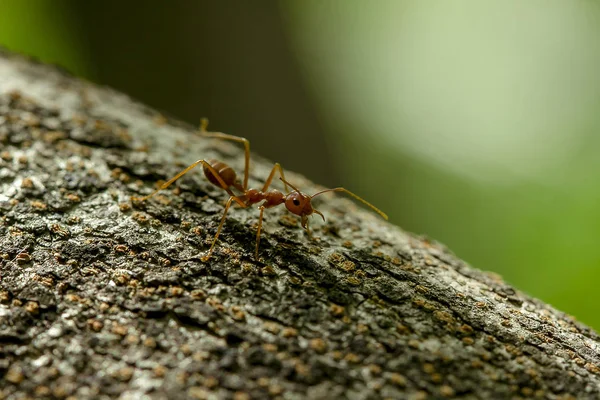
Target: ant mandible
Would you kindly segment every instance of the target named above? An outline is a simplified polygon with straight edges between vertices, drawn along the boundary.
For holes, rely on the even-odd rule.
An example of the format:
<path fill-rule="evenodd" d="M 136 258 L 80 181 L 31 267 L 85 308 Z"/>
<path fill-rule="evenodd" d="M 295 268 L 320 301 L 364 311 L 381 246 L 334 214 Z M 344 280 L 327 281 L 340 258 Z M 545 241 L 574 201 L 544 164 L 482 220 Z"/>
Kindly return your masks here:
<path fill-rule="evenodd" d="M 314 213 L 318 214 L 325 220 L 324 215 L 312 207 L 311 200 L 315 197 L 327 192 L 344 192 L 366 205 L 387 220 L 387 215 L 370 203 L 344 188 L 340 187 L 324 190 L 310 196 L 302 192 L 286 180 L 281 165 L 277 162 L 273 167 L 261 190 L 253 189 L 248 189 L 250 154 L 250 145 L 247 139 L 219 132 L 207 132 L 208 120 L 203 118 L 200 127 L 200 134 L 205 137 L 229 140 L 243 144 L 245 149 L 245 164 L 243 184 L 241 184 L 234 170 L 229 166 L 221 161 L 200 159 L 187 167 L 150 194 L 141 198 L 132 197 L 137 201 L 145 201 L 170 185 L 197 166 L 202 164 L 204 174 L 208 181 L 226 191 L 230 196 L 225 206 L 221 220 L 208 253 L 201 258 L 204 262 L 211 257 L 216 243 L 225 221 L 228 210 L 234 201 L 243 208 L 262 202 L 258 208 L 260 210 L 258 226 L 256 237 L 255 258 L 258 259 L 258 253 L 264 210 L 284 203 L 288 211 L 301 217 L 301 225 L 310 235 L 308 217 Z M 277 171 L 278 172 L 287 192 L 289 186 L 294 190 L 285 194 L 275 189 L 268 190 Z M 242 193 L 236 196 L 232 189 Z"/>

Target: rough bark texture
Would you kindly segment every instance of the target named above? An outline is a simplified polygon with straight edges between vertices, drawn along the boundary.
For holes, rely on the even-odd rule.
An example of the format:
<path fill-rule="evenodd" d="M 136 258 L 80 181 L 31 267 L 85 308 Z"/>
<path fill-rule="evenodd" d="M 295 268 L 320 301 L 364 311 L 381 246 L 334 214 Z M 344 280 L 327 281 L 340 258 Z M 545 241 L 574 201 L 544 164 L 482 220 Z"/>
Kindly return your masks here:
<path fill-rule="evenodd" d="M 58 70 L 0 51 L 0 398 L 209 398 L 359 399 L 382 398 L 509 398 L 576 399 L 600 397 L 600 356 L 598 335 L 574 319 L 509 287 L 498 276 L 472 269 L 438 243 L 405 232 L 343 198 L 329 197 L 317 204 L 329 222 L 316 224 L 313 240 L 308 239 L 295 218 L 281 209 L 268 210 L 258 263 L 253 257 L 257 210 L 231 209 L 213 260 L 200 260 L 215 232 L 227 195 L 207 182 L 201 173 L 190 174 L 150 202 L 132 204 L 129 196 L 149 193 L 157 180 L 166 179 L 197 158 L 219 158 L 240 170 L 243 165 L 242 149 L 230 144 L 194 136 L 193 128 L 171 121 L 118 93 L 77 80 Z M 254 156 L 250 183 L 257 188 L 273 164 Z M 288 178 L 310 194 L 319 188 L 291 172 Z"/>

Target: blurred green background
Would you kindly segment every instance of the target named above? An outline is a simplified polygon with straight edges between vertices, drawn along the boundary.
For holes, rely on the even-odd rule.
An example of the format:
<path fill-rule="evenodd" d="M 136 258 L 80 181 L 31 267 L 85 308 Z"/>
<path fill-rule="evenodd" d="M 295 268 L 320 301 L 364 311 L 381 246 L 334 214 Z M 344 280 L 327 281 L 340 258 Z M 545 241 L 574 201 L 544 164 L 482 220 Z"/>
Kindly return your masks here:
<path fill-rule="evenodd" d="M 398 0 L 367 2 L 357 0 L 261 1 L 150 1 L 0 0 L 0 45 L 61 65 L 78 75 L 117 88 L 176 117 L 195 123 L 204 115 L 211 119 L 211 128 L 250 138 L 254 150 L 325 185 L 344 185 L 388 212 L 393 223 L 444 242 L 458 255 L 480 269 L 496 271 L 521 290 L 542 299 L 598 329 L 600 325 L 600 243 L 600 63 L 600 2 L 541 0 L 470 1 Z"/>

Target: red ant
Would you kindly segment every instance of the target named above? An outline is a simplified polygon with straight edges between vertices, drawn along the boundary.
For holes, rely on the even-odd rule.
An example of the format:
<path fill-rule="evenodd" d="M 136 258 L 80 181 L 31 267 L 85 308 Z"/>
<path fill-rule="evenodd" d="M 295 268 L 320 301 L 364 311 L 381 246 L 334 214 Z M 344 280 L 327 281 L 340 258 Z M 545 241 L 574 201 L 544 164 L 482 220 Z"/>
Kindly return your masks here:
<path fill-rule="evenodd" d="M 344 192 L 365 204 L 387 220 L 387 215 L 370 203 L 344 188 L 340 187 L 324 190 L 310 196 L 302 192 L 285 179 L 283 170 L 279 163 L 275 163 L 261 190 L 253 189 L 248 189 L 250 153 L 250 145 L 247 139 L 219 132 L 210 132 L 206 130 L 208 123 L 208 119 L 203 119 L 200 128 L 200 134 L 205 137 L 217 138 L 242 143 L 245 149 L 245 164 L 243 185 L 237 178 L 235 171 L 229 165 L 217 160 L 208 160 L 201 159 L 193 163 L 161 186 L 149 195 L 141 198 L 132 198 L 133 200 L 144 201 L 150 198 L 160 191 L 166 188 L 198 165 L 202 163 L 204 174 L 209 181 L 227 192 L 230 196 L 226 204 L 221 220 L 209 251 L 202 259 L 206 261 L 211 257 L 214 247 L 224 224 L 227 213 L 233 201 L 243 208 L 262 202 L 259 207 L 260 212 L 256 240 L 255 258 L 258 259 L 258 253 L 264 210 L 284 203 L 288 211 L 301 217 L 301 225 L 310 235 L 308 217 L 314 213 L 318 214 L 325 220 L 324 215 L 312 207 L 311 200 L 315 197 L 324 193 L 333 191 Z M 280 179 L 284 184 L 287 192 L 289 187 L 294 190 L 286 195 L 275 189 L 268 190 L 276 172 L 280 173 Z M 240 196 L 233 193 L 232 188 L 242 193 Z"/>

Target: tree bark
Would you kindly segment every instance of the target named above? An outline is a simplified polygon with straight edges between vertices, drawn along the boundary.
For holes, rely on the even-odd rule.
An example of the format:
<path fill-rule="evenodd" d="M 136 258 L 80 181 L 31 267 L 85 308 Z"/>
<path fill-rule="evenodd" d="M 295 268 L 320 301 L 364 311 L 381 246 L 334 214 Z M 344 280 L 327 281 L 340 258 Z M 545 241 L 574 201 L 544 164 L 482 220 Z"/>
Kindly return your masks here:
<path fill-rule="evenodd" d="M 222 160 L 241 172 L 244 164 L 242 149 L 233 144 L 194 135 L 194 128 L 178 123 L 113 91 L 74 78 L 58 70 L 3 51 L 0 57 L 0 398 L 219 398 L 247 399 L 504 398 L 579 399 L 600 397 L 600 350 L 598 334 L 571 317 L 508 286 L 499 276 L 473 269 L 436 241 L 407 233 L 341 196 L 324 197 L 316 205 L 327 217 L 327 223 L 315 221 L 310 239 L 283 206 L 266 211 L 259 260 L 253 259 L 258 210 L 231 208 L 212 259 L 202 261 L 219 223 L 227 195 L 207 181 L 197 170 L 147 202 L 131 202 L 130 197 L 149 193 L 156 181 L 168 179 L 188 164 L 201 158 Z M 252 156 L 251 186 L 260 187 L 274 163 Z M 285 177 L 309 194 L 322 188 L 291 172 Z"/>

